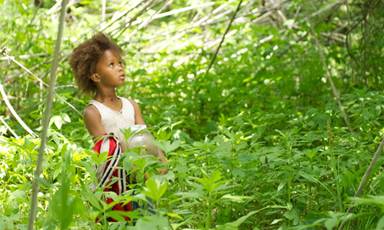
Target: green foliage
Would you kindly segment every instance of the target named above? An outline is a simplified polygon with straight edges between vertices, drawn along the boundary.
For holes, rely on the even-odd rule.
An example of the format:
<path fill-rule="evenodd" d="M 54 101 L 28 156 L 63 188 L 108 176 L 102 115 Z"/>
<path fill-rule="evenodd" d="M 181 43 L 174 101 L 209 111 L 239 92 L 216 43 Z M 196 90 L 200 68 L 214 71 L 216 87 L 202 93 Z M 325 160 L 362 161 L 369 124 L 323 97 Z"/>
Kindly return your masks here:
<path fill-rule="evenodd" d="M 157 204 L 162 196 L 163 196 L 167 189 L 168 185 L 166 181 L 164 182 L 151 178 L 149 178 L 145 183 L 146 187 L 144 187 L 144 195 L 152 199 L 153 199 Z"/>
<path fill-rule="evenodd" d="M 382 229 L 384 224 L 383 207 L 384 176 L 382 167 L 375 167 L 364 197 L 353 198 L 357 186 L 379 142 L 384 136 L 384 98 L 381 91 L 383 81 L 382 44 L 383 1 L 354 0 L 345 5 L 335 5 L 335 1 L 286 1 L 279 9 L 286 19 L 282 19 L 278 12 L 261 8 L 261 1 L 245 1 L 239 15 L 224 43 L 210 72 L 206 70 L 229 19 L 238 1 L 188 1 L 180 0 L 164 7 L 159 0 L 141 13 L 143 5 L 134 7 L 135 1 L 107 1 L 106 22 L 100 23 L 101 1 L 80 1 L 68 7 L 57 88 L 38 199 L 38 214 L 36 228 L 61 229 L 334 229 L 344 222 L 345 229 Z M 79 94 L 66 60 L 73 47 L 102 27 L 124 48 L 128 83 L 118 91 L 121 96 L 132 97 L 138 101 L 147 124 L 156 138 L 157 144 L 169 158 L 169 173 L 159 176 L 157 169 L 163 167 L 154 157 L 142 154 L 138 148 L 125 152 L 120 166 L 137 179 L 129 191 L 121 196 L 97 188 L 95 166 L 106 161 L 107 153 L 97 155 L 91 150 L 92 140 L 84 127 L 81 112 L 90 98 Z M 0 1 L 0 9 L 4 12 L 0 17 L 0 51 L 6 50 L 0 60 L 1 74 L 0 79 L 14 108 L 23 120 L 38 134 L 41 129 L 40 121 L 47 90 L 41 81 L 47 82 L 56 29 L 55 18 L 57 14 L 54 1 L 45 1 L 43 8 L 35 8 L 30 1 Z M 9 112 L 9 108 L 0 104 L 0 229 L 23 229 L 27 226 L 32 181 L 40 139 L 28 135 Z M 354 131 L 350 132 L 344 123 L 325 74 L 331 74 Z M 130 214 L 112 210 L 114 203 L 135 201 L 142 207 Z M 168 14 L 151 18 L 160 9 Z M 103 201 L 109 196 L 115 201 L 109 205 Z M 141 12 L 138 18 L 128 25 L 130 20 Z M 110 217 L 119 221 L 107 222 Z M 353 212 L 345 213 L 350 206 Z M 324 59 L 318 52 L 324 52 Z"/>

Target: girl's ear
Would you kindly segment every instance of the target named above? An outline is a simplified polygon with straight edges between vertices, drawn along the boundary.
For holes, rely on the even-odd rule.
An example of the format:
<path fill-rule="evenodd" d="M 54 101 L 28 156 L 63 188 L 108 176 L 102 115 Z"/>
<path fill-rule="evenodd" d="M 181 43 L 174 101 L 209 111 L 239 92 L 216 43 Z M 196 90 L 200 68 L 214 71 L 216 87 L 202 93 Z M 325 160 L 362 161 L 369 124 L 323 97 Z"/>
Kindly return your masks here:
<path fill-rule="evenodd" d="M 101 79 L 99 74 L 95 73 L 91 75 L 91 80 L 95 82 L 100 82 L 100 78 Z"/>

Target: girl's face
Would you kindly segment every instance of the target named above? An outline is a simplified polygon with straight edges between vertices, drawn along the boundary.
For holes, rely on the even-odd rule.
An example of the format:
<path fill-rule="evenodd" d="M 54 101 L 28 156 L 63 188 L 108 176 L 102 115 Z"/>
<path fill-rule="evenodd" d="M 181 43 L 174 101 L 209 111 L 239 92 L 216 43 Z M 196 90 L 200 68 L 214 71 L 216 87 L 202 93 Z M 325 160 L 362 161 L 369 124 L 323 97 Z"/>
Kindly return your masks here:
<path fill-rule="evenodd" d="M 92 80 L 97 83 L 95 84 L 110 87 L 115 87 L 119 86 L 123 84 L 125 79 L 124 69 L 124 65 L 122 61 L 121 57 L 119 53 L 113 50 L 106 50 L 99 60 L 96 65 L 96 73 L 92 75 Z"/>

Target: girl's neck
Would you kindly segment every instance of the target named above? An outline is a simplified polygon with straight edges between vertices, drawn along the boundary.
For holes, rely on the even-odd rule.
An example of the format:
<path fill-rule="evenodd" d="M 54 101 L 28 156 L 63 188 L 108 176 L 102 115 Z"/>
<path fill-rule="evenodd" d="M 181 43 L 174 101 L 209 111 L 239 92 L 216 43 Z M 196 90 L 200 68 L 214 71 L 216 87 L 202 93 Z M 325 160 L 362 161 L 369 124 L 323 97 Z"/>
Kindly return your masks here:
<path fill-rule="evenodd" d="M 108 89 L 101 89 L 99 88 L 94 98 L 96 100 L 102 102 L 113 102 L 119 100 L 119 99 L 116 94 L 116 92 L 114 88 Z"/>

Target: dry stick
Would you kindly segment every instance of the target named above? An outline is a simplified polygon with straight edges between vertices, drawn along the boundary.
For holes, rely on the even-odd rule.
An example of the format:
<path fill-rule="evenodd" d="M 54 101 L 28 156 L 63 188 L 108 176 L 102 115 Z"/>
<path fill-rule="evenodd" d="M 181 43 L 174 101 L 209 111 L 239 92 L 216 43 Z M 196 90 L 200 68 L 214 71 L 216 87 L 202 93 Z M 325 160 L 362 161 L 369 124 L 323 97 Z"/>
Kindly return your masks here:
<path fill-rule="evenodd" d="M 209 72 L 214 63 L 220 49 L 225 39 L 226 34 L 228 33 L 233 22 L 238 12 L 239 11 L 243 0 L 240 0 L 234 13 L 226 29 L 226 30 L 223 35 L 218 47 L 217 48 L 215 53 L 209 65 L 205 74 L 205 77 Z"/>
<path fill-rule="evenodd" d="M 384 138 L 383 138 L 380 143 L 375 153 L 374 154 L 372 159 L 361 180 L 357 190 L 354 195 L 355 197 L 359 197 L 362 193 L 363 189 L 366 185 L 374 167 L 377 163 L 379 159 L 383 149 L 384 145 Z M 346 222 L 346 220 L 344 220 L 340 225 L 338 229 L 338 230 L 342 230 Z M 349 207 L 346 212 L 349 213 L 351 212 L 353 207 Z"/>
<path fill-rule="evenodd" d="M 214 63 L 220 49 L 225 39 L 225 37 L 229 31 L 232 24 L 235 18 L 241 7 L 242 1 L 244 0 L 240 0 L 234 13 L 223 35 L 221 40 L 211 61 L 204 76 L 207 76 L 210 70 Z M 208 155 L 206 154 L 207 165 L 208 163 L 209 165 L 208 159 Z M 211 210 L 207 210 L 209 211 L 208 215 L 211 216 Z M 204 104 L 200 103 L 201 107 L 203 107 L 203 105 Z M 207 219 L 210 220 L 210 219 L 211 218 Z M 207 223 L 210 224 L 210 222 Z M 208 227 L 210 227 L 209 225 Z"/>
<path fill-rule="evenodd" d="M 320 9 L 322 14 L 329 10 L 335 10 L 338 8 L 334 8 L 337 6 L 338 7 L 342 6 L 342 4 L 332 4 L 333 7 L 325 7 L 321 9 Z M 278 52 L 277 51 L 277 55 L 281 57 L 282 56 L 289 51 L 289 50 L 292 46 L 292 44 L 289 44 L 287 48 L 282 49 L 282 51 Z M 315 17 L 319 15 L 321 13 L 316 13 L 309 17 L 304 17 L 299 20 L 296 21 L 300 22 L 305 22 L 309 19 L 313 17 Z M 295 44 L 296 43 L 303 40 L 304 39 L 309 35 L 309 33 L 308 31 L 295 40 Z M 338 2 L 339 3 L 343 3 L 341 2 L 347 3 L 346 0 L 343 0 Z M 259 19 L 257 18 L 251 22 L 256 22 L 255 20 Z"/>
<path fill-rule="evenodd" d="M 101 24 L 104 24 L 106 16 L 106 0 L 100 0 L 102 1 L 101 16 Z"/>
<path fill-rule="evenodd" d="M 43 86 L 48 87 L 48 84 L 46 83 L 29 69 L 21 63 L 14 58 L 16 57 L 10 56 L 5 52 L 4 52 L 3 56 L 4 55 L 6 60 L 11 61 L 17 65 L 30 75 L 35 78 L 39 83 L 40 86 Z M 65 104 L 66 104 L 76 112 L 77 114 L 82 115 L 82 113 L 78 110 L 75 107 L 75 106 L 68 102 L 65 98 L 60 95 L 57 95 L 58 99 Z"/>
<path fill-rule="evenodd" d="M 331 87 L 332 93 L 337 103 L 344 121 L 346 123 L 345 124 L 350 132 L 353 132 L 353 130 L 350 124 L 350 123 L 349 119 L 341 102 L 340 95 L 340 94 L 333 81 L 330 73 L 328 68 L 327 67 L 326 59 L 324 54 L 321 48 L 320 43 L 317 38 L 315 33 L 312 27 L 310 27 L 310 29 L 313 35 L 317 48 L 319 52 L 320 58 L 323 65 L 326 69 L 325 70 L 325 76 L 328 81 L 329 82 Z"/>
<path fill-rule="evenodd" d="M 240 0 L 234 13 L 225 31 L 217 48 L 213 57 L 210 62 L 208 67 L 204 75 L 205 77 L 208 74 L 215 61 L 219 51 L 224 41 L 226 36 L 229 31 L 234 20 L 241 7 L 242 1 L 244 0 Z M 199 89 L 196 90 L 199 91 Z"/>
<path fill-rule="evenodd" d="M 17 57 L 19 59 L 29 59 L 37 57 L 45 57 L 49 55 L 46 53 L 37 53 L 35 54 L 24 54 Z M 0 57 L 0 60 L 5 61 L 9 61 L 9 57 L 4 57 Z M 11 57 L 15 58 L 13 56 L 9 56 Z M 3 54 L 4 55 L 7 53 Z"/>
<path fill-rule="evenodd" d="M 119 16 L 107 25 L 101 28 L 100 31 L 101 32 L 105 31 L 107 29 L 113 25 L 115 23 L 119 21 L 119 20 L 127 15 L 135 9 L 139 7 L 142 4 L 148 1 L 144 0 L 142 1 L 141 1 L 137 4 L 131 8 L 126 11 L 126 12 Z M 86 33 L 84 34 L 87 34 L 92 31 L 92 30 Z"/>
<path fill-rule="evenodd" d="M 384 140 L 383 138 L 374 154 L 372 159 L 361 180 L 357 190 L 354 196 L 357 197 L 361 195 L 364 187 L 365 187 L 372 172 L 373 168 L 377 163 L 382 151 L 384 144 Z M 336 99 L 340 109 L 345 122 L 347 125 L 350 131 L 352 132 L 352 128 L 351 127 L 347 116 L 341 103 L 339 94 L 333 82 L 328 69 L 327 68 L 326 76 L 327 78 L 330 82 L 332 89 L 334 95 Z M 340 225 L 338 229 L 341 230 L 343 229 L 346 222 L 346 220 L 344 220 Z M 320 52 L 320 55 L 324 65 L 325 62 L 325 58 L 323 52 Z M 315 42 L 320 49 L 319 42 L 315 36 Z M 349 213 L 352 211 L 352 207 L 348 207 L 347 213 Z M 341 1 L 345 3 L 347 2 L 345 1 Z M 312 26 L 311 28 L 312 32 L 313 32 Z"/>
<path fill-rule="evenodd" d="M 160 9 L 155 12 L 143 22 L 139 24 L 139 26 L 133 32 L 129 34 L 128 39 L 127 37 L 126 41 L 129 41 L 131 37 L 132 37 L 137 34 L 139 30 L 148 26 L 151 22 L 155 20 L 155 18 L 154 17 L 164 10 L 167 7 L 171 4 L 173 0 L 169 0 L 164 3 L 164 4 Z"/>
<path fill-rule="evenodd" d="M 167 39 L 163 41 L 159 41 L 160 44 L 163 43 L 165 44 L 162 46 L 167 46 L 169 42 L 167 41 L 173 41 L 180 38 L 186 34 L 190 32 L 188 31 L 196 27 L 206 26 L 214 24 L 217 24 L 223 22 L 231 20 L 229 19 L 219 19 L 230 13 L 232 12 L 230 11 L 226 11 L 221 14 L 217 15 L 214 16 L 213 19 L 207 18 L 201 20 L 189 27 L 178 30 L 176 30 L 177 34 L 172 37 Z M 164 36 L 169 35 L 175 32 L 176 31 L 173 31 L 169 32 L 164 32 L 156 34 L 153 36 L 146 38 L 145 39 L 145 40 L 151 40 L 157 37 L 158 36 Z M 212 40 L 215 42 L 213 44 L 209 46 L 205 46 L 205 48 L 209 48 L 215 45 L 221 41 L 221 38 L 220 38 L 216 40 Z M 249 13 L 241 16 L 244 18 L 248 16 L 253 14 Z M 136 42 L 144 41 L 144 39 L 141 39 L 140 39 L 135 41 Z M 147 54 L 152 53 L 157 53 L 154 51 L 152 52 L 146 52 Z M 195 37 L 197 38 L 200 37 L 204 35 L 199 35 Z M 228 37 L 230 33 L 227 33 L 226 37 Z M 147 48 L 147 49 L 151 50 L 152 47 Z M 196 53 L 197 56 L 200 53 Z M 124 45 L 128 43 L 123 43 Z"/>
<path fill-rule="evenodd" d="M 31 135 L 35 137 L 37 136 L 32 130 L 20 117 L 14 109 L 10 102 L 2 84 L 0 82 L 0 93 L 4 102 L 11 113 L 22 127 Z"/>
<path fill-rule="evenodd" d="M 212 19 L 207 16 L 205 16 L 196 22 L 189 26 L 184 28 L 176 28 L 175 30 L 157 33 L 150 37 L 144 39 L 140 39 L 134 42 L 139 42 L 145 40 L 152 40 L 160 36 L 166 36 L 177 33 L 176 34 L 175 36 L 166 40 L 171 40 L 171 41 L 175 39 L 175 37 L 179 37 L 184 35 L 190 31 L 188 30 L 190 30 L 197 27 L 205 26 L 222 22 L 227 21 L 227 19 L 221 20 L 216 20 L 225 16 L 231 12 L 232 11 L 225 11 L 220 14 L 215 14 L 214 12 L 218 13 L 217 12 L 220 7 L 217 7 L 216 9 L 212 11 L 213 15 Z M 250 13 L 242 16 L 244 16 L 253 15 L 253 13 Z M 206 7 L 206 5 L 204 5 L 200 7 Z M 128 42 L 124 42 L 125 45 Z M 158 18 L 160 17 L 156 17 L 156 19 Z"/>
<path fill-rule="evenodd" d="M 192 25 L 188 27 L 171 31 L 161 32 L 153 35 L 153 36 L 142 39 L 137 40 L 134 42 L 138 42 L 148 40 L 152 40 L 160 36 L 165 36 L 173 34 L 175 34 L 174 36 L 164 41 L 160 41 L 159 43 L 165 43 L 165 46 L 167 46 L 168 41 L 173 41 L 183 36 L 189 32 L 192 29 L 199 26 L 204 26 L 215 23 L 221 22 L 223 21 L 215 21 L 207 16 L 194 23 L 192 23 Z M 214 18 L 220 17 L 218 18 L 220 18 L 226 15 L 232 11 L 227 11 L 220 15 L 215 15 Z M 124 42 L 123 45 L 127 44 L 129 42 Z M 151 47 L 150 47 L 146 49 L 151 49 Z M 155 18 L 158 19 L 158 18 L 159 17 Z"/>
<path fill-rule="evenodd" d="M 164 17 L 173 16 L 180 13 L 200 8 L 208 7 L 213 5 L 213 3 L 208 3 L 202 4 L 195 6 L 190 6 L 182 8 L 176 9 L 167 12 L 161 13 L 157 13 L 160 12 L 172 2 L 174 0 L 170 0 L 165 3 L 162 8 L 149 17 L 149 22 L 147 23 L 149 23 L 155 20 L 160 19 Z M 132 34 L 121 44 L 125 45 L 129 43 L 129 38 L 133 36 Z M 141 25 L 140 25 L 138 29 L 132 33 L 138 32 L 136 31 L 142 28 Z M 135 25 L 134 21 L 131 25 Z M 140 22 L 136 23 L 138 24 L 142 24 Z M 147 26 L 144 21 L 145 26 Z M 157 35 L 153 36 L 156 37 L 157 37 Z M 124 30 L 126 29 L 125 27 Z"/>
<path fill-rule="evenodd" d="M 8 62 L 11 61 L 17 65 L 30 75 L 36 79 L 41 87 L 40 89 L 42 89 L 42 86 L 48 87 L 48 84 L 46 83 L 29 69 L 18 61 L 16 60 L 14 56 L 9 56 L 7 52 L 5 51 L 1 54 L 5 56 L 4 57 L 0 59 L 1 60 L 7 60 Z M 78 114 L 81 115 L 81 111 L 77 110 L 75 106 L 65 100 L 65 98 L 59 95 L 57 95 L 58 98 L 65 104 L 66 104 Z"/>
<path fill-rule="evenodd" d="M 222 6 L 228 5 L 225 3 L 220 5 L 220 6 L 213 10 L 211 15 L 205 16 L 201 18 L 198 20 L 192 21 L 190 26 L 183 28 L 176 28 L 175 30 L 157 33 L 150 37 L 144 38 L 147 40 L 152 40 L 160 36 L 165 36 L 173 34 L 177 33 L 175 34 L 177 35 L 167 40 L 173 40 L 177 38 L 181 37 L 187 33 L 192 29 L 196 27 L 205 26 L 212 24 L 221 23 L 219 22 L 227 21 L 227 19 L 223 20 L 217 20 L 232 12 L 229 10 L 222 12 L 219 11 L 224 7 Z M 192 10 L 196 8 L 202 8 L 212 6 L 212 4 L 201 4 L 201 5 L 194 7 L 188 7 L 187 6 L 188 10 Z M 182 8 L 179 12 L 179 10 L 172 10 L 173 14 L 170 15 L 175 15 L 176 13 L 185 12 L 186 8 Z M 157 19 L 163 17 L 163 14 L 159 15 L 154 18 Z M 136 41 L 137 42 L 142 41 L 145 39 L 141 39 Z M 253 13 L 249 13 L 249 14 L 243 16 L 252 15 L 253 15 Z M 169 15 L 167 11 L 164 15 Z M 208 16 L 212 16 L 211 18 Z"/>
<path fill-rule="evenodd" d="M 58 65 L 60 49 L 62 39 L 64 22 L 65 10 L 68 0 L 62 0 L 61 7 L 60 15 L 58 25 L 58 30 L 53 59 L 51 68 L 50 77 L 46 107 L 44 112 L 43 123 L 43 127 L 41 135 L 41 142 L 38 154 L 37 164 L 32 185 L 32 189 L 31 208 L 29 216 L 29 220 L 28 229 L 33 230 L 35 218 L 36 218 L 37 196 L 39 189 L 39 179 L 42 169 L 43 155 L 47 139 L 48 128 L 49 124 L 55 87 L 56 81 L 56 72 Z"/>
<path fill-rule="evenodd" d="M 131 25 L 138 17 L 142 16 L 145 11 L 150 7 L 152 6 L 152 4 L 157 0 L 153 0 L 151 1 L 150 1 L 138 12 L 131 18 L 129 20 L 123 28 L 118 28 L 118 33 L 115 37 L 111 32 L 111 36 L 116 39 L 122 35 Z M 114 32 L 113 30 L 112 32 Z"/>
<path fill-rule="evenodd" d="M 164 17 L 171 16 L 184 12 L 200 8 L 203 8 L 208 7 L 214 5 L 214 3 L 212 2 L 207 2 L 209 3 L 204 3 L 199 5 L 195 5 L 189 6 L 182 8 L 180 8 L 168 11 L 169 12 L 162 13 L 156 16 L 155 19 L 161 18 Z"/>
<path fill-rule="evenodd" d="M 217 48 L 215 53 L 206 71 L 204 76 L 208 76 L 207 75 L 209 72 L 214 63 L 215 60 L 222 45 L 225 39 L 226 34 L 228 33 L 235 18 L 241 7 L 242 1 L 244 0 L 240 0 L 234 13 L 223 35 L 218 47 Z M 209 165 L 208 158 L 208 154 L 206 154 L 207 165 L 208 163 Z M 203 104 L 201 100 L 200 101 L 200 107 L 203 107 Z M 200 89 L 197 89 L 197 93 L 199 90 Z"/>
<path fill-rule="evenodd" d="M 3 124 L 11 133 L 15 138 L 19 138 L 19 137 L 13 129 L 6 123 L 4 119 L 0 116 L 0 120 L 2 124 L 3 122 Z"/>
<path fill-rule="evenodd" d="M 384 138 L 383 138 L 374 154 L 372 159 L 362 178 L 357 190 L 354 196 L 360 196 L 362 193 L 362 191 L 367 182 L 370 175 L 372 171 L 374 166 L 376 165 L 382 151 L 384 146 Z M 349 212 L 351 211 L 351 208 L 350 208 L 346 211 Z"/>
<path fill-rule="evenodd" d="M 328 5 L 322 8 L 317 11 L 306 17 L 305 18 L 304 20 L 307 20 L 311 18 L 316 17 L 324 13 L 329 11 L 338 9 L 341 5 L 347 4 L 347 0 L 341 0 L 336 2 L 335 2 Z"/>

